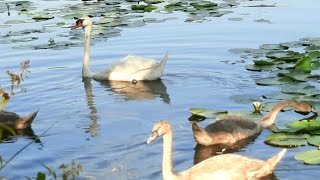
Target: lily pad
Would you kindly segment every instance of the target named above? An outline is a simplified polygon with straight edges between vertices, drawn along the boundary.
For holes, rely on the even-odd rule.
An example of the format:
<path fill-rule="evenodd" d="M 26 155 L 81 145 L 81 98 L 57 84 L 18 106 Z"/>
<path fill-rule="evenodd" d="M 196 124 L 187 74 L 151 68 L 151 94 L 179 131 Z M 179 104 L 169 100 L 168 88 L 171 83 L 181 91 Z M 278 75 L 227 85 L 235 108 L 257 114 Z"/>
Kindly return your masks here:
<path fill-rule="evenodd" d="M 210 9 L 214 8 L 212 7 L 217 7 L 218 5 L 218 4 L 208 1 L 204 1 L 200 2 L 194 2 L 189 4 L 198 10 L 207 9 L 211 8 Z"/>
<path fill-rule="evenodd" d="M 189 111 L 190 112 L 195 115 L 201 116 L 204 117 L 211 119 L 213 119 L 217 117 L 219 115 L 228 113 L 228 111 L 221 111 L 213 110 L 202 108 L 190 108 Z"/>
<path fill-rule="evenodd" d="M 320 146 L 320 136 L 319 135 L 315 135 L 313 136 L 312 136 L 309 138 L 307 140 L 309 144 L 317 146 Z"/>
<path fill-rule="evenodd" d="M 279 44 L 264 44 L 262 45 L 258 48 L 269 50 L 284 50 L 288 49 L 288 47 L 282 46 Z"/>
<path fill-rule="evenodd" d="M 281 133 L 275 133 L 268 135 L 265 140 L 267 141 L 271 140 L 280 139 L 305 139 L 310 138 L 310 135 L 306 134 L 297 134 Z"/>
<path fill-rule="evenodd" d="M 246 70 L 251 71 L 270 71 L 278 68 L 276 67 L 278 66 L 272 65 L 266 65 L 260 66 L 262 65 L 248 64 L 250 65 L 246 65 L 245 68 Z"/>
<path fill-rule="evenodd" d="M 41 15 L 38 15 L 34 16 L 31 18 L 37 21 L 42 21 L 49 20 L 54 18 L 54 16 L 46 15 L 47 16 Z"/>
<path fill-rule="evenodd" d="M 295 55 L 299 54 L 299 53 L 292 51 L 278 50 L 274 50 L 276 51 L 271 51 L 267 53 L 266 52 L 266 57 L 273 59 L 279 59 L 291 57 Z"/>
<path fill-rule="evenodd" d="M 313 165 L 320 164 L 320 150 L 309 150 L 311 151 L 306 151 L 295 154 L 294 157 L 297 160 L 304 161 L 304 163 Z"/>
<path fill-rule="evenodd" d="M 308 138 L 311 136 L 307 134 L 298 134 L 280 133 L 275 133 L 266 137 L 265 142 L 266 144 L 279 147 L 291 147 L 289 148 L 295 147 L 307 145 L 307 138 Z"/>
<path fill-rule="evenodd" d="M 294 68 L 297 70 L 310 73 L 311 71 L 311 57 L 309 56 L 305 56 L 305 57 L 297 62 Z"/>
<path fill-rule="evenodd" d="M 320 121 L 316 120 L 304 120 L 300 121 L 296 121 L 286 126 L 290 129 L 297 130 L 297 132 L 309 133 L 313 131 L 318 130 L 320 129 Z"/>
<path fill-rule="evenodd" d="M 255 60 L 253 61 L 255 65 L 260 66 L 274 65 L 275 63 L 271 61 L 267 60 Z"/>
<path fill-rule="evenodd" d="M 255 82 L 257 85 L 263 85 L 267 86 L 274 85 L 279 85 L 284 84 L 293 83 L 293 80 L 291 78 L 287 77 L 270 77 L 266 78 L 256 79 Z"/>
<path fill-rule="evenodd" d="M 132 5 L 131 8 L 133 10 L 141 10 L 145 12 L 150 12 L 158 8 L 156 7 L 158 6 L 150 5 Z"/>
<path fill-rule="evenodd" d="M 282 139 L 276 139 L 265 141 L 266 144 L 273 146 L 280 147 L 284 147 L 293 148 L 295 147 L 308 145 L 307 140 L 303 138 L 286 138 Z"/>

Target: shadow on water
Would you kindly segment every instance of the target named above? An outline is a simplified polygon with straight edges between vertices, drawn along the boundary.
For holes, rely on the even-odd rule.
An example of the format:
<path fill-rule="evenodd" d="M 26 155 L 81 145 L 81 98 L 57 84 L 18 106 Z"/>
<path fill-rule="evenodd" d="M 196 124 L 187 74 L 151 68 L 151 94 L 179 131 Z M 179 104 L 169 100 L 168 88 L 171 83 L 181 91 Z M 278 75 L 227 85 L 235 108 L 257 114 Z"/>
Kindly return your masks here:
<path fill-rule="evenodd" d="M 100 126 L 98 123 L 97 109 L 96 109 L 94 101 L 94 96 L 92 90 L 91 78 L 83 78 L 83 81 L 86 94 L 87 105 L 90 111 L 89 119 L 90 118 L 91 119 L 91 123 L 89 127 L 88 127 L 86 131 L 88 132 L 93 136 L 95 136 L 99 135 L 100 127 Z"/>
<path fill-rule="evenodd" d="M 148 100 L 153 99 L 157 97 L 161 98 L 163 102 L 170 104 L 170 98 L 168 92 L 167 94 L 167 89 L 163 82 L 160 80 L 157 80 L 153 81 L 141 81 L 135 84 L 131 83 L 132 82 L 120 81 L 100 81 L 101 85 L 107 86 L 114 94 L 121 95 L 126 100 Z"/>
<path fill-rule="evenodd" d="M 39 136 L 36 135 L 31 127 L 23 129 L 14 129 L 16 136 L 13 136 L 10 132 L 6 131 L 3 131 L 2 136 L 0 140 L 1 142 L 8 143 L 13 143 L 15 142 L 17 137 L 24 137 L 32 140 L 36 140 L 33 142 L 42 144 L 41 140 L 40 140 Z"/>
<path fill-rule="evenodd" d="M 211 157 L 218 155 L 231 153 L 238 152 L 245 148 L 248 144 L 254 141 L 257 137 L 258 136 L 254 136 L 240 141 L 234 145 L 233 146 L 217 145 L 210 146 L 206 146 L 199 144 L 196 145 L 194 149 L 195 149 L 194 160 L 194 164 L 197 164 Z M 279 179 L 274 175 L 276 174 L 273 173 L 269 175 L 258 179 L 265 180 L 275 180 Z"/>
<path fill-rule="evenodd" d="M 237 152 L 246 147 L 249 143 L 254 141 L 255 140 L 257 136 L 254 136 L 240 141 L 232 146 L 228 146 L 220 144 L 216 145 L 209 146 L 205 146 L 200 144 L 197 144 L 195 147 L 194 164 L 197 164 L 204 160 L 205 160 L 213 156 L 230 153 Z"/>

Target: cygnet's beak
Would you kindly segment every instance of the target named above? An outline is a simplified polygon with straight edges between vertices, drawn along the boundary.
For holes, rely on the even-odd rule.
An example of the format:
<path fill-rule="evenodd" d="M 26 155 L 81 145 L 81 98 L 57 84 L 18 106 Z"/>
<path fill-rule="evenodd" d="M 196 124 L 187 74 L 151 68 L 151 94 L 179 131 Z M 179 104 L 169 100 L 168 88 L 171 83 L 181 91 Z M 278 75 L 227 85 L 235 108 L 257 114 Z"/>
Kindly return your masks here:
<path fill-rule="evenodd" d="M 153 141 L 158 137 L 158 133 L 155 131 L 153 131 L 149 138 L 148 137 L 147 144 L 149 144 Z"/>

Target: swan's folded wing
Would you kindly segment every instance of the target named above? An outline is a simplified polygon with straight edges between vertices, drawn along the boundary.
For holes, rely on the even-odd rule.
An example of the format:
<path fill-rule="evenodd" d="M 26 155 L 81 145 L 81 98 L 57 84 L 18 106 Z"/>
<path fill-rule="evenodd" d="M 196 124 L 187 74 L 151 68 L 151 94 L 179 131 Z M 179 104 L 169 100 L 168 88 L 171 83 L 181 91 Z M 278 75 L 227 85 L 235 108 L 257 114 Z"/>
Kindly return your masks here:
<path fill-rule="evenodd" d="M 157 64 L 155 60 L 153 59 L 149 59 L 142 57 L 133 55 L 129 55 L 117 62 L 112 63 L 112 65 L 105 71 L 114 72 L 122 72 L 127 74 L 131 74 L 145 69 L 153 68 Z"/>

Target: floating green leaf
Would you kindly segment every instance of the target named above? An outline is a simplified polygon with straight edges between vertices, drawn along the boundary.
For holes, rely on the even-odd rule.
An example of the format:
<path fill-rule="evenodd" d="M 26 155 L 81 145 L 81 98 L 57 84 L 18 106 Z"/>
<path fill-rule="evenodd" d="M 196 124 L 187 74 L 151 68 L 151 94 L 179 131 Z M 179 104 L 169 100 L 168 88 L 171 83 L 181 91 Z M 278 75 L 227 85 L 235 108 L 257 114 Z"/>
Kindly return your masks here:
<path fill-rule="evenodd" d="M 320 136 L 319 135 L 315 135 L 313 136 L 312 136 L 309 138 L 307 140 L 309 144 L 317 146 L 320 146 Z"/>
<path fill-rule="evenodd" d="M 292 148 L 300 146 L 304 146 L 308 144 L 306 139 L 300 138 L 285 138 L 283 139 L 276 139 L 265 141 L 265 143 L 272 146 L 281 147 L 285 147 Z"/>
<path fill-rule="evenodd" d="M 269 50 L 284 50 L 288 49 L 288 47 L 282 46 L 279 44 L 264 44 L 262 45 L 258 48 Z"/>
<path fill-rule="evenodd" d="M 249 64 L 250 65 L 246 65 L 245 68 L 246 70 L 253 71 L 268 71 L 273 70 L 278 67 L 274 65 L 268 65 L 260 66 Z"/>
<path fill-rule="evenodd" d="M 310 138 L 310 135 L 306 134 L 297 134 L 281 133 L 275 133 L 268 135 L 265 140 L 267 141 L 271 140 L 282 139 L 305 139 Z"/>
<path fill-rule="evenodd" d="M 256 79 L 255 82 L 257 85 L 263 85 L 267 86 L 272 85 L 279 85 L 284 84 L 293 83 L 293 80 L 291 78 L 287 77 L 270 77 L 266 78 Z"/>
<path fill-rule="evenodd" d="M 310 73 L 311 71 L 311 57 L 309 56 L 305 56 L 304 58 L 299 60 L 296 64 L 294 68 L 297 70 Z"/>
<path fill-rule="evenodd" d="M 307 145 L 307 138 L 308 138 L 311 136 L 307 134 L 298 134 L 280 133 L 275 133 L 266 137 L 265 142 L 265 143 L 273 146 L 284 147 L 295 147 Z"/>
<path fill-rule="evenodd" d="M 211 110 L 203 108 L 190 108 L 189 111 L 190 112 L 195 115 L 196 115 L 212 119 L 216 118 L 219 115 L 228 113 L 226 112 L 228 111 L 223 111 Z"/>
<path fill-rule="evenodd" d="M 304 163 L 308 164 L 317 165 L 315 164 L 320 164 L 320 150 L 309 150 L 311 151 L 306 151 L 295 154 L 294 157 L 297 160 L 304 161 Z"/>

